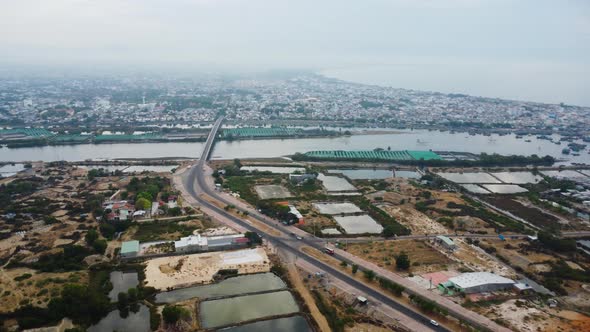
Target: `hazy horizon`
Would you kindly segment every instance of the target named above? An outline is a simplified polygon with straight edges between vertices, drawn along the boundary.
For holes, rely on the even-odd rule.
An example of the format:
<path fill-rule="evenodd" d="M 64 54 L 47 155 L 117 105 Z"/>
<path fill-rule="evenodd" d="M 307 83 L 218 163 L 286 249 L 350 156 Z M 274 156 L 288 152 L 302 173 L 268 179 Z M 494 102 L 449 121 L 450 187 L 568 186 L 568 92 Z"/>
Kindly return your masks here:
<path fill-rule="evenodd" d="M 44 69 L 102 71 L 209 72 L 244 73 L 278 69 L 311 71 L 346 80 L 401 88 L 530 101 L 590 106 L 590 95 L 587 88 L 590 84 L 590 3 L 585 1 L 429 0 L 310 1 L 216 0 L 102 0 L 0 1 L 0 66 L 6 70 L 22 68 L 29 71 Z"/>

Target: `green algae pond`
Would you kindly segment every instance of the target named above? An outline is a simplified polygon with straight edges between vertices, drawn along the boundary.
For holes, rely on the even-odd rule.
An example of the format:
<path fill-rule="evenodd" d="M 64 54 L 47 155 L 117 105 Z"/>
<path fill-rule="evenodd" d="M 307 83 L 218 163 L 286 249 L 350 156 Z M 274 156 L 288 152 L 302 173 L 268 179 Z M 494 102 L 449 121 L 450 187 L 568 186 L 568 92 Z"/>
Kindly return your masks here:
<path fill-rule="evenodd" d="M 243 294 L 270 291 L 281 290 L 286 288 L 286 283 L 273 273 L 264 273 L 260 274 L 246 275 L 229 278 L 215 284 L 191 287 L 160 293 L 156 295 L 156 303 L 173 303 L 187 300 L 193 298 L 205 299 L 217 297 L 238 295 Z"/>
<path fill-rule="evenodd" d="M 299 308 L 292 294 L 288 291 L 278 291 L 278 292 L 241 296 L 201 302 L 199 310 L 201 318 L 201 326 L 205 328 L 213 328 L 231 325 L 246 321 L 267 317 L 290 314 L 298 312 Z"/>

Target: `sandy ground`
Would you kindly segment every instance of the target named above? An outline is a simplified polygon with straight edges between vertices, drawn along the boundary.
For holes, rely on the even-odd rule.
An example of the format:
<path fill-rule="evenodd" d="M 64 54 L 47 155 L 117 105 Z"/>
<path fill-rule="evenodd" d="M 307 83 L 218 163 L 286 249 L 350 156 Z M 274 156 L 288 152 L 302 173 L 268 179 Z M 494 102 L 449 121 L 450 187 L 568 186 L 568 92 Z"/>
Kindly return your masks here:
<path fill-rule="evenodd" d="M 235 234 L 239 233 L 235 230 L 229 227 L 225 226 L 219 226 L 221 227 L 217 227 L 208 229 L 202 231 L 198 230 L 195 230 L 194 233 L 195 234 L 199 233 L 204 236 L 213 236 L 228 235 Z"/>
<path fill-rule="evenodd" d="M 506 265 L 498 261 L 482 249 L 468 244 L 462 239 L 453 239 L 457 246 L 459 248 L 452 253 L 444 253 L 453 259 L 462 263 L 467 267 L 475 271 L 483 271 L 492 272 L 496 274 L 510 278 L 515 278 L 515 271 Z"/>
<path fill-rule="evenodd" d="M 387 332 L 391 331 L 390 329 L 373 325 L 366 323 L 357 323 L 353 325 L 355 326 L 349 327 L 350 326 L 345 327 L 345 332 Z"/>
<path fill-rule="evenodd" d="M 532 273 L 547 272 L 552 268 L 545 262 L 556 260 L 554 256 L 533 251 L 519 250 L 519 247 L 528 245 L 528 242 L 524 240 L 510 240 L 502 241 L 498 239 L 482 239 L 480 241 L 482 245 L 496 247 L 497 254 L 509 260 L 511 266 L 520 266 L 523 270 L 527 270 Z M 575 265 L 579 267 L 576 263 Z"/>
<path fill-rule="evenodd" d="M 226 252 L 216 252 L 159 258 L 148 260 L 145 268 L 147 285 L 163 290 L 169 288 L 176 288 L 183 287 L 195 284 L 203 284 L 212 282 L 214 275 L 221 269 L 237 269 L 240 274 L 244 274 L 262 272 L 266 272 L 270 270 L 270 263 L 265 251 L 261 248 L 248 249 Z"/>
<path fill-rule="evenodd" d="M 517 300 L 510 300 L 501 304 L 492 306 L 486 309 L 487 315 L 491 317 L 496 317 L 501 319 L 508 323 L 512 329 L 523 332 L 546 331 L 558 331 L 565 332 L 590 331 L 590 317 L 578 313 L 573 311 L 556 309 L 545 307 L 540 307 L 530 302 L 520 301 L 521 305 L 517 306 Z"/>
<path fill-rule="evenodd" d="M 426 241 L 410 240 L 379 242 L 356 244 L 351 244 L 347 245 L 346 251 L 365 260 L 370 261 L 383 268 L 397 273 L 395 265 L 395 257 L 403 251 L 407 253 L 410 259 L 412 265 L 409 271 L 415 274 L 427 273 L 452 268 L 457 268 L 458 264 L 446 257 L 438 251 L 429 246 Z"/>
<path fill-rule="evenodd" d="M 412 234 L 447 234 L 451 232 L 441 224 L 433 220 L 424 214 L 412 208 L 403 206 L 381 206 L 379 207 L 395 218 L 402 224 L 411 229 Z"/>
<path fill-rule="evenodd" d="M 23 241 L 23 237 L 19 235 L 14 235 L 10 237 L 3 240 L 0 240 L 0 251 L 8 250 L 13 249 L 17 246 L 26 244 L 26 241 Z"/>
<path fill-rule="evenodd" d="M 319 214 L 314 208 L 311 202 L 302 200 L 295 203 L 298 210 L 303 214 L 305 222 L 310 225 L 315 224 L 318 228 L 329 227 L 335 227 L 336 225 L 335 221 L 331 217 Z"/>
<path fill-rule="evenodd" d="M 21 306 L 21 301 L 31 301 L 30 304 L 41 307 L 45 307 L 51 298 L 58 295 L 65 283 L 43 282 L 44 280 L 59 279 L 67 281 L 72 275 L 76 275 L 77 283 L 86 283 L 87 277 L 86 271 L 59 273 L 37 273 L 35 270 L 26 268 L 16 268 L 14 269 L 0 269 L 0 312 L 9 312 Z M 32 277 L 19 281 L 13 279 L 25 274 L 31 274 Z"/>
<path fill-rule="evenodd" d="M 292 281 L 293 285 L 302 297 L 307 305 L 314 320 L 318 323 L 320 331 L 325 332 L 330 332 L 331 330 L 329 325 L 326 319 L 319 310 L 312 295 L 302 282 L 304 273 L 298 271 L 294 264 L 289 264 L 289 270 L 290 280 Z"/>

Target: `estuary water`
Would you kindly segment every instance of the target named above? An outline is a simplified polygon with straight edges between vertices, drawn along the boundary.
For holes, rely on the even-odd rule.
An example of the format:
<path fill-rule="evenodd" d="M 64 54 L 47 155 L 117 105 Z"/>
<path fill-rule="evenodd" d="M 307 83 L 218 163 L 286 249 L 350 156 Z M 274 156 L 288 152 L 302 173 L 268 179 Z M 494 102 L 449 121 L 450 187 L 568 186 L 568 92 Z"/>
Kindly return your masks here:
<path fill-rule="evenodd" d="M 590 155 L 587 150 L 580 151 L 580 156 L 564 155 L 560 153 L 567 143 L 557 144 L 531 136 L 519 139 L 514 135 L 470 135 L 466 133 L 455 133 L 439 131 L 417 130 L 400 130 L 393 133 L 383 133 L 371 135 L 356 135 L 344 137 L 293 139 L 274 139 L 231 141 L 218 141 L 212 152 L 212 159 L 255 158 L 265 158 L 276 157 L 316 150 L 357 150 L 381 148 L 396 150 L 421 150 L 452 151 L 478 153 L 489 153 L 529 155 L 533 154 L 544 155 L 567 159 L 566 163 L 590 163 Z M 197 158 L 202 151 L 203 143 L 199 142 L 177 143 L 149 143 L 89 144 L 69 146 L 51 146 L 14 149 L 0 148 L 0 161 L 55 161 L 59 160 L 72 161 L 79 161 L 87 159 L 150 158 L 182 157 Z M 553 140 L 559 140 L 560 136 L 554 135 Z"/>

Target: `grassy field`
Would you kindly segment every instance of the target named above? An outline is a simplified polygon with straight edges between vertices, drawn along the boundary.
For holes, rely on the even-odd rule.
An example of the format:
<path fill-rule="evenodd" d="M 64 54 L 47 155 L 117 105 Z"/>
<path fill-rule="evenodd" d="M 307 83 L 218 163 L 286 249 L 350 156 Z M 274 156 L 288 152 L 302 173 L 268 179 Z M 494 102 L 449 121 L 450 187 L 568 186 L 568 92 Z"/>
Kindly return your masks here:
<path fill-rule="evenodd" d="M 193 234 L 193 231 L 199 228 L 198 222 L 191 222 L 187 224 L 181 224 L 176 221 L 171 222 L 158 222 L 142 223 L 136 226 L 132 226 L 136 229 L 132 238 L 141 242 L 145 242 L 161 240 L 173 240 Z"/>

